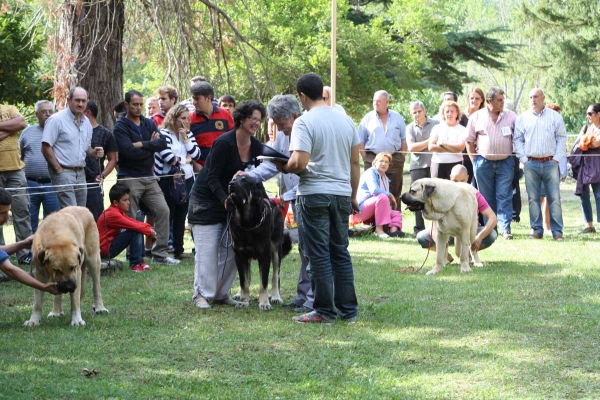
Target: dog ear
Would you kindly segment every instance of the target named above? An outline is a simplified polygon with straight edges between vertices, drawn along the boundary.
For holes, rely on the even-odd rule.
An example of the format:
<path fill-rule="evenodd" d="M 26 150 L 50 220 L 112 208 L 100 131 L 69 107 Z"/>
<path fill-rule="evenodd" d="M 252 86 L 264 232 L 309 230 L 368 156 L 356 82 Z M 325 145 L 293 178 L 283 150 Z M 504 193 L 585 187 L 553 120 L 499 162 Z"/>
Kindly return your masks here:
<path fill-rule="evenodd" d="M 423 190 L 424 198 L 428 198 L 432 196 L 436 189 L 436 186 L 433 184 L 429 184 L 429 183 L 424 185 Z"/>
<path fill-rule="evenodd" d="M 37 257 L 40 264 L 41 265 L 43 265 L 47 260 L 46 256 L 46 252 L 47 251 L 43 250 L 38 253 L 37 252 Z"/>

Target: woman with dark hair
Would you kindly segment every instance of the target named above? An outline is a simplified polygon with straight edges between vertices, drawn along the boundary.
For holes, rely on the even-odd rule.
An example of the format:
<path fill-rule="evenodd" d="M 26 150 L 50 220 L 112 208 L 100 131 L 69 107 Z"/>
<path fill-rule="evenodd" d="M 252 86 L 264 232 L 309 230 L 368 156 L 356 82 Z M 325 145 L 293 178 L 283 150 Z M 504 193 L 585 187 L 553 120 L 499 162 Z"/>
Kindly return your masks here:
<path fill-rule="evenodd" d="M 593 223 L 593 219 L 592 206 L 590 200 L 590 185 L 593 192 L 595 200 L 597 216 L 597 222 L 600 222 L 600 116 L 600 104 L 596 103 L 589 106 L 587 110 L 587 119 L 589 123 L 582 131 L 576 142 L 574 151 L 572 152 L 571 163 L 575 173 L 577 170 L 577 185 L 575 194 L 580 196 L 584 220 L 586 225 L 581 234 L 596 233 Z M 575 159 L 572 155 L 583 156 Z"/>
<path fill-rule="evenodd" d="M 237 171 L 250 171 L 261 163 L 256 157 L 262 154 L 262 143 L 254 137 L 266 115 L 265 107 L 258 101 L 244 101 L 233 112 L 234 129 L 220 136 L 213 144 L 204 167 L 200 172 L 191 191 L 188 219 L 192 229 L 196 251 L 193 302 L 198 308 L 210 308 L 212 303 L 231 305 L 238 304 L 227 295 L 235 278 L 236 268 L 233 251 L 227 245 L 230 241 L 227 225 L 227 214 L 225 205 L 229 183 Z M 259 188 L 264 191 L 262 184 L 258 184 Z"/>
<path fill-rule="evenodd" d="M 170 223 L 173 237 L 174 259 L 180 259 L 188 257 L 184 253 L 183 240 L 185 228 L 185 222 L 188 212 L 189 198 L 182 203 L 173 199 L 169 186 L 174 185 L 174 173 L 184 173 L 186 190 L 188 196 L 193 185 L 194 179 L 192 160 L 200 160 L 201 152 L 197 145 L 194 135 L 190 130 L 189 110 L 183 105 L 174 105 L 168 112 L 164 120 L 160 132 L 167 140 L 167 149 L 155 154 L 155 173 L 160 178 L 159 183 L 170 211 Z"/>
<path fill-rule="evenodd" d="M 433 127 L 430 135 L 428 148 L 433 154 L 431 160 L 430 169 L 432 178 L 450 179 L 450 174 L 452 169 L 455 165 L 462 164 L 463 160 L 462 152 L 466 146 L 466 141 L 467 131 L 465 127 L 459 124 L 461 117 L 461 110 L 457 103 L 453 101 L 447 101 L 442 104 L 439 113 L 442 119 L 441 123 Z"/>

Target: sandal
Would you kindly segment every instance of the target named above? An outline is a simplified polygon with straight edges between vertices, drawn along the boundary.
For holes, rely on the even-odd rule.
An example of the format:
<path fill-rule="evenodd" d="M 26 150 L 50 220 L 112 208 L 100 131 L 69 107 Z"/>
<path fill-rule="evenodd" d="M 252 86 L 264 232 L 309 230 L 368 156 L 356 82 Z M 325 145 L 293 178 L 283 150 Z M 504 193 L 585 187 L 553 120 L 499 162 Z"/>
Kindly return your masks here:
<path fill-rule="evenodd" d="M 385 233 L 380 233 L 382 234 L 375 233 L 379 239 L 389 239 L 390 237 L 389 235 Z"/>

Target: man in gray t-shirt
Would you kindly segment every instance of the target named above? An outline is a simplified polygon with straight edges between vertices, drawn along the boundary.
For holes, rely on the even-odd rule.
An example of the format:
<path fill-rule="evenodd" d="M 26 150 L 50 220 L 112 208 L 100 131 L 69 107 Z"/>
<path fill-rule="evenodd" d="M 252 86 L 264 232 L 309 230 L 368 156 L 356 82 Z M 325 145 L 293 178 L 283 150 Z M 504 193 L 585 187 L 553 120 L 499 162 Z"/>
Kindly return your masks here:
<path fill-rule="evenodd" d="M 410 166 L 411 184 L 418 179 L 427 178 L 431 177 L 430 171 L 431 159 L 432 155 L 428 149 L 429 138 L 432 130 L 435 125 L 439 124 L 439 121 L 427 117 L 425 106 L 421 101 L 410 102 L 410 113 L 414 121 L 407 126 L 406 133 L 407 148 L 411 152 L 410 161 Z M 420 210 L 415 213 L 416 224 L 414 229 L 415 234 L 425 229 L 424 219 Z"/>
<path fill-rule="evenodd" d="M 313 311 L 293 318 L 297 323 L 332 323 L 339 317 L 349 322 L 355 322 L 358 311 L 351 258 L 348 249 L 348 221 L 351 210 L 358 210 L 356 195 L 360 176 L 359 155 L 359 139 L 354 124 L 350 118 L 326 104 L 323 99 L 323 80 L 315 74 L 306 74 L 297 81 L 296 88 L 303 107 L 309 111 L 294 121 L 290 144 L 291 157 L 287 163 L 277 165 L 282 172 L 299 174 L 300 178 L 297 193 L 297 219 L 301 244 L 309 262 L 308 269 L 314 293 Z"/>

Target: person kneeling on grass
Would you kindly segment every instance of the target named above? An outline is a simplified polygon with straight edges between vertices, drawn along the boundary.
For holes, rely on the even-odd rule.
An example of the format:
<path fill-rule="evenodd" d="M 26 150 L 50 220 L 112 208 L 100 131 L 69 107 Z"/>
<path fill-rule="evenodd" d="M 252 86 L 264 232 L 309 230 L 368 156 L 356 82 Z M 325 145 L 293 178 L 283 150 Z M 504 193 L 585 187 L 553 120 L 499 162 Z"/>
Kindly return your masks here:
<path fill-rule="evenodd" d="M 102 213 L 97 222 L 100 240 L 101 258 L 107 257 L 111 258 L 115 257 L 127 247 L 130 247 L 129 263 L 132 271 L 137 272 L 142 272 L 145 270 L 151 270 L 152 268 L 144 262 L 143 257 L 144 244 L 143 235 L 149 236 L 156 241 L 157 234 L 151 225 L 136 220 L 128 216 L 126 213 L 130 206 L 129 194 L 131 190 L 127 186 L 117 183 L 110 189 L 109 198 L 111 205 Z"/>
<path fill-rule="evenodd" d="M 472 251 L 481 251 L 491 246 L 495 241 L 497 237 L 497 233 L 495 229 L 497 222 L 497 217 L 483 196 L 476 189 L 476 195 L 478 206 L 478 213 L 484 217 L 485 225 L 478 227 L 475 242 L 471 244 Z M 425 229 L 417 234 L 417 240 L 422 247 L 426 249 L 429 248 L 434 251 L 436 250 L 436 244 L 432 239 L 429 230 Z M 450 178 L 454 182 L 468 182 L 469 176 L 466 168 L 462 165 L 457 165 L 452 168 Z M 448 261 L 452 263 L 453 259 L 448 253 Z M 435 233 L 433 233 L 435 238 Z"/>
<path fill-rule="evenodd" d="M 0 246 L 0 270 L 9 277 L 25 285 L 56 295 L 62 294 L 56 289 L 56 283 L 52 282 L 48 283 L 44 283 L 40 282 L 21 269 L 13 265 L 9 259 L 9 255 L 24 249 L 30 249 L 33 241 L 33 235 L 25 239 L 16 243 L 9 245 Z M 0 226 L 5 224 L 8 220 L 12 202 L 12 197 L 6 189 L 0 187 Z"/>

